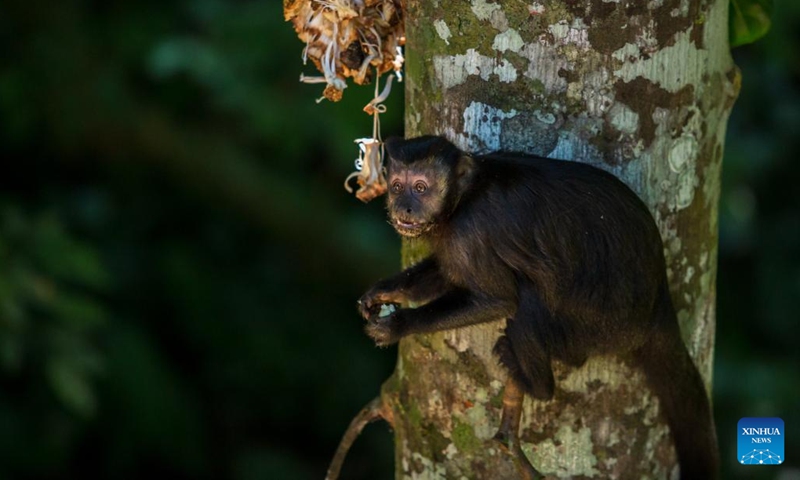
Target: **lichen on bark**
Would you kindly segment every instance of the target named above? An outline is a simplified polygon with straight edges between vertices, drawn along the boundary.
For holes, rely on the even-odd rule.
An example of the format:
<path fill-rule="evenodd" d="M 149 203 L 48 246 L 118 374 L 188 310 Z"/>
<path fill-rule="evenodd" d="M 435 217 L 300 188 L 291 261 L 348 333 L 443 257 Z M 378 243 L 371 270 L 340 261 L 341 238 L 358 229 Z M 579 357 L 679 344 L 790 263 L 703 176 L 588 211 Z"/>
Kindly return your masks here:
<path fill-rule="evenodd" d="M 406 135 L 440 134 L 467 151 L 513 150 L 590 163 L 614 173 L 634 189 L 652 210 L 663 236 L 672 293 L 685 341 L 709 386 L 713 345 L 719 176 L 726 120 L 738 90 L 738 74 L 728 53 L 726 0 L 663 0 L 636 2 L 551 0 L 534 2 L 475 0 L 459 2 L 407 0 Z M 501 318 L 493 323 L 429 335 L 414 336 L 401 341 L 397 369 L 382 394 L 395 413 L 397 478 L 515 478 L 514 464 L 490 439 L 499 422 L 500 400 L 505 373 L 490 352 L 505 323 Z M 592 358 L 580 370 L 555 363 L 556 397 L 547 403 L 525 399 L 522 431 L 523 449 L 533 464 L 547 476 L 582 478 L 669 478 L 678 472 L 669 430 L 659 414 L 658 401 L 648 390 L 641 374 L 615 357 Z M 411 264 L 426 255 L 424 245 L 405 243 L 403 263 Z"/>

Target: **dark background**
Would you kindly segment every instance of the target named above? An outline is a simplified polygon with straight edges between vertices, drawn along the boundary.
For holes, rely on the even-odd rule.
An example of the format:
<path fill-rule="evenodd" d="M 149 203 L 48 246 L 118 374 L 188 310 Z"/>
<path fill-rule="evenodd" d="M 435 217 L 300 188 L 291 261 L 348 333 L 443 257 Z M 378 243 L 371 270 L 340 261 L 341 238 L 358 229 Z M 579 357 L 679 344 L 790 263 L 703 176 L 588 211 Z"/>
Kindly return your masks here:
<path fill-rule="evenodd" d="M 370 135 L 372 120 L 359 110 L 372 96 L 370 87 L 349 87 L 341 104 L 314 103 L 322 88 L 298 83 L 302 45 L 284 19 L 278 1 L 57 1 L 4 1 L 0 7 L 0 406 L 0 479 L 145 478 L 164 473 L 174 479 L 320 479 L 344 428 L 359 408 L 374 396 L 394 366 L 395 350 L 377 350 L 362 333 L 354 302 L 371 281 L 398 269 L 400 243 L 385 222 L 380 201 L 364 206 L 341 189 L 357 152 L 352 139 Z M 776 6 L 773 30 L 763 41 L 733 51 L 745 79 L 730 122 L 723 173 L 714 402 L 726 478 L 800 478 L 800 299 L 800 45 L 800 5 L 787 1 Z M 736 421 L 743 416 L 781 416 L 786 423 L 786 464 L 782 467 L 742 467 L 735 464 Z M 343 479 L 392 478 L 392 442 L 386 425 L 369 427 L 346 462 Z M 402 92 L 395 88 L 383 119 L 383 134 L 401 134 Z"/>

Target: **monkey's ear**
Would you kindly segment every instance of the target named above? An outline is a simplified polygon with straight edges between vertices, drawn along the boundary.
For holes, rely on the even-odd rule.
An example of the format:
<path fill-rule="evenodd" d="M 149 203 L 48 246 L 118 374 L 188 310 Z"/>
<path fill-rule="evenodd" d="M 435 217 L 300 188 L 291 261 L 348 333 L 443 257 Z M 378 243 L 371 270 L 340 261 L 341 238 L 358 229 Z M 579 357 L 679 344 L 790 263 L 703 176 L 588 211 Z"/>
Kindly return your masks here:
<path fill-rule="evenodd" d="M 403 138 L 395 136 L 391 136 L 384 140 L 384 146 L 389 157 L 397 159 L 401 155 L 400 151 L 405 142 Z"/>
<path fill-rule="evenodd" d="M 459 193 L 463 193 L 466 191 L 473 181 L 476 169 L 476 164 L 474 159 L 471 155 L 462 152 L 457 162 L 455 170 Z"/>

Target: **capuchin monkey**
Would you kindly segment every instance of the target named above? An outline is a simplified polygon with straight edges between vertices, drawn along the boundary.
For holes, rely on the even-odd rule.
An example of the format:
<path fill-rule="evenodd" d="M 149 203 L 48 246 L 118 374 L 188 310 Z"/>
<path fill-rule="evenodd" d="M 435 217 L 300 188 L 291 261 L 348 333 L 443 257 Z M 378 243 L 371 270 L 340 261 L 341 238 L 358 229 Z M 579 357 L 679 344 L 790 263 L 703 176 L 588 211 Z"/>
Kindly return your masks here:
<path fill-rule="evenodd" d="M 523 479 L 537 476 L 519 447 L 518 433 L 523 393 L 545 401 L 554 395 L 553 359 L 578 367 L 591 355 L 619 354 L 628 358 L 645 373 L 650 388 L 658 396 L 675 442 L 682 480 L 707 480 L 717 478 L 718 458 L 715 429 L 704 384 L 683 342 L 668 288 L 662 240 L 651 214 L 635 193 L 613 175 L 586 164 L 520 154 L 496 153 L 478 157 L 466 154 L 442 137 L 426 136 L 407 140 L 396 138 L 386 140 L 388 192 L 387 208 L 391 224 L 404 237 L 425 237 L 433 253 L 412 267 L 374 285 L 359 301 L 360 314 L 367 320 L 366 333 L 380 346 L 389 345 L 410 334 L 430 333 L 504 319 L 508 324 L 493 350 L 509 373 L 500 428 L 495 437 L 515 455 Z M 399 307 L 386 316 L 386 304 Z M 411 303 L 422 305 L 417 308 L 398 308 Z"/>

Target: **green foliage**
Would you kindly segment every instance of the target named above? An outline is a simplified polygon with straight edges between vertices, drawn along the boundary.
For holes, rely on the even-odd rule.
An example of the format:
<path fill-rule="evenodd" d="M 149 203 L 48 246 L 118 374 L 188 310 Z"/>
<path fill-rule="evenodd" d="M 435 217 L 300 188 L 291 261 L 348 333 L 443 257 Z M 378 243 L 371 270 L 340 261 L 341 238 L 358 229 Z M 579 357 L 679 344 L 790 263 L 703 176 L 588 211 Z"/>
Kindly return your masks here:
<path fill-rule="evenodd" d="M 766 35 L 770 28 L 772 23 L 771 19 L 773 0 L 731 0 L 729 8 L 729 28 L 730 44 L 732 48 L 754 42 Z"/>
<path fill-rule="evenodd" d="M 92 382 L 102 371 L 103 361 L 95 343 L 96 334 L 106 323 L 106 312 L 98 295 L 109 287 L 110 279 L 94 247 L 70 236 L 58 220 L 51 214 L 27 214 L 7 200 L 0 201 L 0 305 L 0 337 L 2 341 L 0 367 L 9 376 L 32 375 L 39 381 L 48 384 L 54 396 L 72 413 L 85 417 L 93 415 L 96 408 L 96 397 Z"/>
<path fill-rule="evenodd" d="M 800 359 L 795 339 L 800 337 L 800 325 L 797 321 L 797 303 L 800 293 L 800 194 L 795 185 L 800 175 L 800 163 L 793 160 L 800 154 L 800 142 L 796 134 L 800 129 L 800 38 L 796 35 L 800 9 L 799 2 L 776 2 L 770 35 L 749 47 L 733 50 L 734 60 L 743 73 L 742 88 L 729 121 L 723 171 L 723 187 L 720 206 L 720 268 L 718 278 L 717 342 L 715 350 L 714 407 L 721 448 L 735 448 L 724 439 L 726 425 L 734 425 L 742 416 L 779 416 L 788 424 L 800 422 L 800 415 L 795 400 L 800 394 L 800 384 L 794 381 Z M 745 473 L 734 464 L 723 462 L 722 478 L 735 478 Z M 748 478 L 768 479 L 784 473 L 747 470 Z M 787 451 L 800 451 L 800 444 L 787 436 Z"/>
<path fill-rule="evenodd" d="M 384 223 L 381 203 L 364 206 L 340 187 L 358 153 L 353 140 L 372 132 L 372 119 L 360 110 L 372 95 L 372 87 L 349 88 L 342 103 L 316 105 L 321 86 L 299 84 L 302 45 L 273 2 L 204 0 L 185 2 L 138 1 L 95 4 L 66 0 L 55 4 L 34 0 L 3 6 L 0 33 L 6 63 L 0 75 L 0 193 L 0 359 L 0 478 L 140 478 L 162 474 L 175 479 L 320 478 L 350 416 L 375 394 L 392 367 L 393 353 L 376 351 L 363 336 L 353 303 L 367 282 L 396 269 L 398 242 Z M 378 478 L 391 469 L 391 443 L 384 429 L 381 437 L 354 449 L 349 479 Z M 403 88 L 395 88 L 383 124 L 383 134 L 399 134 Z"/>

